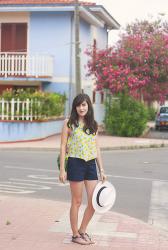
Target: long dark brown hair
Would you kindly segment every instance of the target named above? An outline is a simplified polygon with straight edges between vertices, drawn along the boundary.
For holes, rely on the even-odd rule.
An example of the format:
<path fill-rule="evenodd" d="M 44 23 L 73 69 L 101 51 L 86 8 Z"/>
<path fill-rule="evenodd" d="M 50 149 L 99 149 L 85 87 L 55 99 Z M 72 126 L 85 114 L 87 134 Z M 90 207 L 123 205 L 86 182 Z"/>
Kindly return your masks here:
<path fill-rule="evenodd" d="M 72 104 L 72 108 L 71 112 L 70 117 L 67 124 L 69 128 L 73 128 L 73 126 L 78 127 L 79 125 L 79 117 L 77 112 L 76 107 L 80 105 L 85 101 L 87 102 L 88 106 L 88 111 L 85 116 L 84 119 L 84 125 L 83 129 L 86 134 L 96 134 L 98 128 L 98 124 L 97 123 L 94 119 L 94 112 L 92 104 L 90 98 L 87 94 L 81 93 L 83 94 L 78 94 L 74 99 Z"/>

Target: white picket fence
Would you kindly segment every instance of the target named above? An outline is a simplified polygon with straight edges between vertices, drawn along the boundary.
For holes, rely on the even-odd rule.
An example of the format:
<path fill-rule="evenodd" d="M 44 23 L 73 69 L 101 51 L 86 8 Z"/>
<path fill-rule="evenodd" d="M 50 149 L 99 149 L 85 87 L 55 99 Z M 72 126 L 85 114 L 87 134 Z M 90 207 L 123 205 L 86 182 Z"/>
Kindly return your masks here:
<path fill-rule="evenodd" d="M 40 107 L 40 102 L 36 100 L 28 99 L 22 101 L 18 99 L 11 99 L 11 101 L 6 100 L 2 98 L 1 100 L 0 98 L 0 120 L 31 120 L 29 121 L 40 119 L 42 115 L 38 114 L 37 115 L 37 111 L 32 111 L 35 110 L 33 107 L 33 106 Z"/>

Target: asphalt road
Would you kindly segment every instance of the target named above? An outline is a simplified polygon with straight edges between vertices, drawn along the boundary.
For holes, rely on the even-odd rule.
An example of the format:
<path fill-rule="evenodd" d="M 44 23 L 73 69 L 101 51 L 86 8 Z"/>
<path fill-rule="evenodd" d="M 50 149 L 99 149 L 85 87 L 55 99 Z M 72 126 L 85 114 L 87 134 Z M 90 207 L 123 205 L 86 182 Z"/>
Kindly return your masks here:
<path fill-rule="evenodd" d="M 168 139 L 168 129 L 164 129 L 160 131 L 156 131 L 155 128 L 152 128 L 147 135 L 147 138 L 160 139 Z"/>
<path fill-rule="evenodd" d="M 112 182 L 116 188 L 117 192 L 117 199 L 113 210 L 117 212 L 123 213 L 150 223 L 161 224 L 164 228 L 168 228 L 167 206 L 168 202 L 168 148 L 163 148 L 161 149 L 151 149 L 111 151 L 102 152 L 103 160 L 105 169 L 108 176 L 108 180 Z M 58 171 L 56 165 L 56 153 L 52 151 L 11 151 L 0 151 L 0 194 L 18 196 L 26 196 L 46 199 L 57 200 L 70 201 L 70 194 L 68 181 L 65 185 L 60 183 L 58 179 Z M 84 195 L 84 203 L 86 200 L 85 193 Z"/>

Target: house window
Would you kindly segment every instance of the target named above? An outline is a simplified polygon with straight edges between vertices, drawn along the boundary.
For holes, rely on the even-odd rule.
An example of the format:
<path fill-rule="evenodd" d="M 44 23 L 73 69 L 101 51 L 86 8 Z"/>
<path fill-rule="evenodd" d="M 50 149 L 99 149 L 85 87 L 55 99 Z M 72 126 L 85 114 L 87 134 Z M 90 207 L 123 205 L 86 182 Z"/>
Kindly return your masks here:
<path fill-rule="evenodd" d="M 92 99 L 93 105 L 94 103 L 103 104 L 104 102 L 104 94 L 105 93 L 94 90 L 92 95 Z"/>
<path fill-rule="evenodd" d="M 2 23 L 1 26 L 1 52 L 26 52 L 27 50 L 27 23 Z"/>
<path fill-rule="evenodd" d="M 92 54 L 93 58 L 93 67 L 95 67 L 96 60 L 96 56 L 97 44 L 96 39 L 94 39 L 93 42 L 93 50 Z"/>
<path fill-rule="evenodd" d="M 96 94 L 96 91 L 93 91 L 92 100 L 93 105 L 95 102 L 96 95 L 95 97 Z"/>
<path fill-rule="evenodd" d="M 101 104 L 105 103 L 104 102 L 104 94 L 105 93 L 101 92 Z"/>

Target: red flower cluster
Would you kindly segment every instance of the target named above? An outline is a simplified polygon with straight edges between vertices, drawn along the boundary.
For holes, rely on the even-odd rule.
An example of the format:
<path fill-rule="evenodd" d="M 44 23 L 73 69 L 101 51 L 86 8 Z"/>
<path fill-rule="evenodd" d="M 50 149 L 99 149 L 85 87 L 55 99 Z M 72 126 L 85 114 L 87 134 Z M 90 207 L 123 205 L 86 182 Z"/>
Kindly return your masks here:
<path fill-rule="evenodd" d="M 163 102 L 168 94 L 168 35 L 164 32 L 159 31 L 154 33 L 148 33 L 144 40 L 144 34 L 125 34 L 115 47 L 111 47 L 105 50 L 95 50 L 93 54 L 93 49 L 88 50 L 87 53 L 91 58 L 88 63 L 89 75 L 94 75 L 96 82 L 97 90 L 109 89 L 113 94 L 118 92 L 127 91 L 131 95 L 137 98 L 142 98 L 146 101 L 150 102 L 156 100 Z"/>

